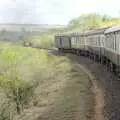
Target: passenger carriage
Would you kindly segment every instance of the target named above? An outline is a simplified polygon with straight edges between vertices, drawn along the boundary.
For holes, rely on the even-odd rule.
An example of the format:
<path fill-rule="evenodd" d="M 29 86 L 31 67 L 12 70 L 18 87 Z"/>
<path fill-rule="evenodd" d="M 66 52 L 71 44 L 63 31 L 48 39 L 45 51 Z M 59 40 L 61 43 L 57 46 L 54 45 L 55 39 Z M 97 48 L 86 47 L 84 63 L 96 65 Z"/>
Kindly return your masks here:
<path fill-rule="evenodd" d="M 110 70 L 119 75 L 120 71 L 120 39 L 120 26 L 116 26 L 118 27 L 105 28 L 101 29 L 93 30 L 87 32 L 81 33 L 76 33 L 68 34 L 56 35 L 55 38 L 55 43 L 57 48 L 59 48 L 59 50 L 63 50 L 71 52 L 79 55 L 79 54 L 83 55 L 87 55 L 88 56 L 92 59 L 100 61 L 103 63 L 105 63 Z"/>
<path fill-rule="evenodd" d="M 93 59 L 101 60 L 102 56 L 104 56 L 104 49 L 105 41 L 104 32 L 106 28 L 104 28 L 102 29 L 92 30 L 85 33 L 84 37 L 85 41 L 85 45 L 87 48 L 87 52 L 88 50 L 89 54 L 92 58 Z"/>
<path fill-rule="evenodd" d="M 108 60 L 108 64 L 113 71 L 118 74 L 120 73 L 120 26 L 115 26 L 117 27 L 113 27 L 106 30 L 104 34 L 105 34 L 106 43 L 105 44 L 105 55 L 107 56 Z"/>
<path fill-rule="evenodd" d="M 66 34 L 62 34 L 60 35 L 56 35 L 55 38 L 55 46 L 61 51 L 62 50 L 66 51 L 70 51 L 71 47 L 71 42 L 70 35 Z"/>
<path fill-rule="evenodd" d="M 71 44 L 72 52 L 78 54 L 79 56 L 79 54 L 83 55 L 85 50 L 85 46 L 84 35 L 80 33 L 75 33 L 71 34 Z"/>

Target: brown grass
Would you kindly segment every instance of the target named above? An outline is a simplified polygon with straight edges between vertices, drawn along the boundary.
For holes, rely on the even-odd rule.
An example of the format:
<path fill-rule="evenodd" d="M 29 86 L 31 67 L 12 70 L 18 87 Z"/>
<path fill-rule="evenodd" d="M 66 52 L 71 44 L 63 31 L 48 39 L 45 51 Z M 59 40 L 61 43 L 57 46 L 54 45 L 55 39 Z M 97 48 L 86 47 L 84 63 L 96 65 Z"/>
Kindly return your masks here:
<path fill-rule="evenodd" d="M 59 73 L 59 75 L 56 75 L 54 79 L 50 82 L 45 83 L 39 86 L 36 90 L 39 94 L 38 93 L 38 98 L 40 98 L 39 102 L 37 103 L 35 107 L 28 112 L 28 110 L 23 116 L 20 120 L 27 120 L 25 119 L 34 120 L 88 120 L 92 119 L 93 115 L 93 109 L 94 105 L 93 94 L 91 90 L 91 84 L 88 77 L 81 71 L 82 72 L 78 72 L 73 69 L 72 68 L 70 72 L 65 74 L 64 72 Z"/>

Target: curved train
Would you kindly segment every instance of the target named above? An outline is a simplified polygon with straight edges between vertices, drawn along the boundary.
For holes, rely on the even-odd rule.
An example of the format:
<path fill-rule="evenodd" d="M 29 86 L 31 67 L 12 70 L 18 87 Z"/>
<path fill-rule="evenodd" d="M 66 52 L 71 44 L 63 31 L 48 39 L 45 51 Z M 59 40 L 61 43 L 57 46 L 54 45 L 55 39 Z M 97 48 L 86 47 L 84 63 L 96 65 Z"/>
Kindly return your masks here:
<path fill-rule="evenodd" d="M 59 50 L 60 51 L 68 52 L 73 53 L 78 55 L 82 55 L 88 57 L 93 60 L 97 61 L 103 64 L 107 65 L 107 68 L 116 75 L 119 76 L 120 76 L 120 26 L 118 26 L 114 27 L 107 28 L 92 30 L 87 32 L 81 33 L 64 34 L 60 34 L 55 36 L 55 45 Z"/>

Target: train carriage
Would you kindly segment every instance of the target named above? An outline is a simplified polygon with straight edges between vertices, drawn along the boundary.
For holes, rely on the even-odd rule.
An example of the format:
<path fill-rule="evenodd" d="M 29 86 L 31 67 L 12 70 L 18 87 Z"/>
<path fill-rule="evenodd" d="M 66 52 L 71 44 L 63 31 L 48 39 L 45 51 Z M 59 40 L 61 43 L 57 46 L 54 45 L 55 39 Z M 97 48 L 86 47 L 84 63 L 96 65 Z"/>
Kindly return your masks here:
<path fill-rule="evenodd" d="M 84 48 L 84 39 L 83 34 L 78 33 L 75 33 L 71 34 L 71 47 L 77 49 L 79 49 L 83 50 Z"/>
<path fill-rule="evenodd" d="M 97 60 L 101 61 L 101 62 L 106 64 L 110 70 L 115 71 L 115 73 L 120 73 L 120 26 L 116 26 L 118 27 L 105 28 L 101 29 L 93 30 L 87 32 L 81 33 L 65 34 L 55 36 L 55 44 L 57 48 L 65 50 L 70 50 L 68 51 L 72 52 L 76 54 L 80 54 L 78 53 L 85 55 L 85 54 L 89 56 L 91 58 L 95 60 Z"/>
<path fill-rule="evenodd" d="M 94 57 L 95 60 L 97 58 L 99 61 L 103 55 L 104 56 L 105 56 L 104 52 L 105 54 L 104 49 L 105 42 L 104 31 L 107 29 L 105 28 L 101 29 L 99 29 L 90 31 L 85 33 L 85 39 L 87 42 L 87 44 L 86 44 L 90 55 L 93 57 Z"/>
<path fill-rule="evenodd" d="M 113 68 L 113 67 L 118 71 L 116 72 L 120 72 L 120 26 L 116 26 L 118 27 L 113 27 L 106 30 L 105 33 L 106 44 L 104 45 L 106 45 L 105 48 L 105 54 L 109 60 L 109 61 L 112 65 L 112 70 Z"/>
<path fill-rule="evenodd" d="M 56 48 L 61 49 L 62 47 L 62 42 L 61 35 L 56 35 L 55 38 L 55 44 Z"/>
<path fill-rule="evenodd" d="M 56 35 L 55 38 L 55 44 L 56 48 L 59 48 L 59 50 L 66 50 L 67 51 L 71 49 L 71 42 L 70 35 L 64 34 L 60 35 Z"/>
<path fill-rule="evenodd" d="M 71 48 L 76 52 L 74 53 L 82 54 L 83 54 L 83 53 L 85 50 L 85 42 L 83 33 L 74 33 L 72 34 L 71 35 Z"/>

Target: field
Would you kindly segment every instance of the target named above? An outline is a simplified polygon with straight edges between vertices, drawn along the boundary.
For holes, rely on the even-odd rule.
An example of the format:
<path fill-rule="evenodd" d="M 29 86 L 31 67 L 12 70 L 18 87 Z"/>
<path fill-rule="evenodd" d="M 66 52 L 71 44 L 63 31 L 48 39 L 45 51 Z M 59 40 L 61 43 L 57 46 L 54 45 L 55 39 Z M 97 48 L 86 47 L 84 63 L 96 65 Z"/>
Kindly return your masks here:
<path fill-rule="evenodd" d="M 50 55 L 47 51 L 28 47 L 24 47 L 19 45 L 15 45 L 8 43 L 0 43 L 0 120 L 28 120 L 26 119 L 33 120 L 62 120 L 60 119 L 67 120 L 72 120 L 77 119 L 88 120 L 92 119 L 93 115 L 93 109 L 94 105 L 93 94 L 91 90 L 91 84 L 86 74 L 82 72 L 77 72 L 73 67 L 73 63 L 66 57 Z"/>

